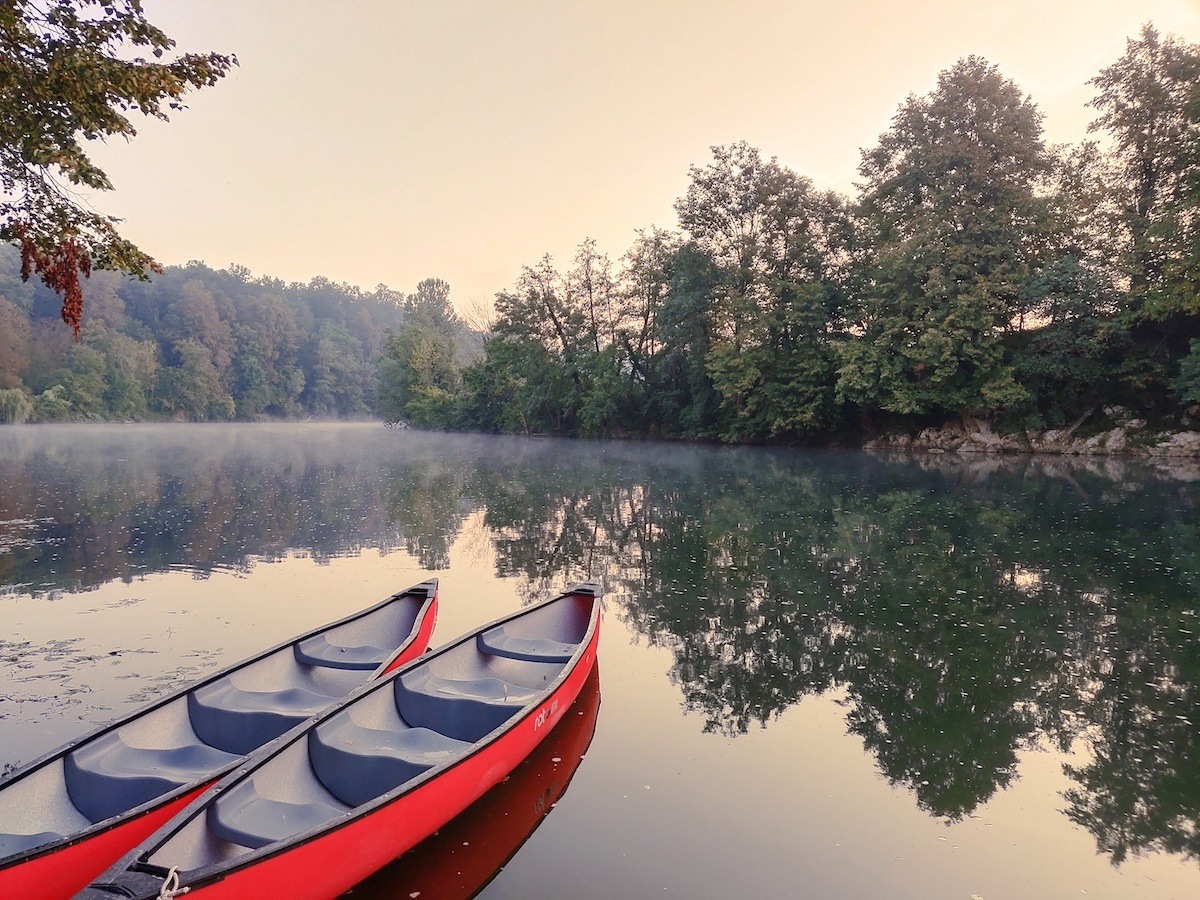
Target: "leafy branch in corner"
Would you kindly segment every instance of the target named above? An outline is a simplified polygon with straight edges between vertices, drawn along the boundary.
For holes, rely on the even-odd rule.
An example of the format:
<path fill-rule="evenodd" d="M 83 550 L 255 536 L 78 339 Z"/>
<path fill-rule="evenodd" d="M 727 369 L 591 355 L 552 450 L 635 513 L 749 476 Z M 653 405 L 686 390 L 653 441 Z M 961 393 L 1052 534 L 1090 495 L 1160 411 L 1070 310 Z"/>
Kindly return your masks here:
<path fill-rule="evenodd" d="M 112 269 L 143 279 L 160 269 L 155 260 L 117 232 L 115 219 L 92 210 L 74 189 L 113 190 L 107 175 L 89 159 L 83 143 L 116 135 L 131 139 L 137 132 L 129 116 L 136 113 L 167 121 L 169 111 L 184 109 L 181 99 L 189 90 L 212 86 L 238 62 L 235 56 L 215 53 L 185 53 L 170 61 L 163 59 L 176 43 L 146 19 L 140 0 L 11 0 L 0 5 L 0 239 L 20 245 L 23 279 L 36 274 L 63 298 L 62 317 L 78 337 L 82 313 L 81 275 L 86 278 L 93 269 Z M 150 58 L 136 54 L 147 50 Z"/>

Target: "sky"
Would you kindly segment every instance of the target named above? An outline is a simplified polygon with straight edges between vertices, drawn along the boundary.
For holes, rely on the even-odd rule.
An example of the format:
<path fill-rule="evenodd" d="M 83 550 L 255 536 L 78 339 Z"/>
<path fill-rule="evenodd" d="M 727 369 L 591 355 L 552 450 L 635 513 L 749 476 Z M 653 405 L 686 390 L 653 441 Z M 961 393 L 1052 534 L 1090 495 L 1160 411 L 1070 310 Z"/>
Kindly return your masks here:
<path fill-rule="evenodd" d="M 321 276 L 371 289 L 380 283 L 407 293 L 424 277 L 445 278 L 460 311 L 486 304 L 547 252 L 564 268 L 586 237 L 617 261 L 642 228 L 677 226 L 673 203 L 686 190 L 689 166 L 707 164 L 712 146 L 744 140 L 821 187 L 852 194 L 861 152 L 873 146 L 906 96 L 932 91 L 938 74 L 966 54 L 982 55 L 1027 92 L 1044 112 L 1047 140 L 1070 143 L 1087 137 L 1089 78 L 1118 58 L 1146 21 L 1189 42 L 1200 42 L 1200 0 L 909 0 L 345 0 L 146 0 L 148 18 L 177 40 L 179 50 L 233 52 L 241 65 L 216 86 L 193 94 L 169 123 L 142 120 L 137 138 L 95 145 L 94 156 L 116 187 L 91 201 L 96 210 L 122 218 L 121 232 L 168 266 L 198 259 L 218 269 L 234 263 L 289 282 Z"/>

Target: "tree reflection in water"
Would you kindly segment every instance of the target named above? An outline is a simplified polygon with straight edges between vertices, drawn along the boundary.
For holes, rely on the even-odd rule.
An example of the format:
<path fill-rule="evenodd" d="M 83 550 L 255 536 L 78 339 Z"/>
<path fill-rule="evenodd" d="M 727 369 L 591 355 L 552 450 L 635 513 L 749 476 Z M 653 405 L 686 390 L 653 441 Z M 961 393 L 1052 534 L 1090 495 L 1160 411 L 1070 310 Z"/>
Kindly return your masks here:
<path fill-rule="evenodd" d="M 1200 694 L 1198 484 L 1132 468 L 1031 460 L 881 459 L 859 454 L 527 441 L 345 431 L 316 427 L 300 441 L 277 442 L 271 429 L 214 429 L 203 448 L 172 430 L 140 442 L 115 429 L 85 446 L 10 435 L 0 441 L 0 584 L 75 589 L 168 567 L 238 567 L 297 548 L 322 557 L 405 547 L 430 569 L 444 568 L 468 514 L 480 511 L 502 576 L 520 576 L 547 593 L 583 576 L 605 579 L 611 609 L 649 642 L 674 653 L 673 678 L 706 730 L 733 736 L 763 726 L 806 696 L 837 691 L 849 725 L 892 783 L 910 790 L 923 810 L 951 821 L 961 819 L 1013 781 L 1021 751 L 1045 745 L 1077 750 L 1084 764 L 1067 766 L 1066 816 L 1087 828 L 1116 863 L 1132 852 L 1159 849 L 1200 859 Z"/>

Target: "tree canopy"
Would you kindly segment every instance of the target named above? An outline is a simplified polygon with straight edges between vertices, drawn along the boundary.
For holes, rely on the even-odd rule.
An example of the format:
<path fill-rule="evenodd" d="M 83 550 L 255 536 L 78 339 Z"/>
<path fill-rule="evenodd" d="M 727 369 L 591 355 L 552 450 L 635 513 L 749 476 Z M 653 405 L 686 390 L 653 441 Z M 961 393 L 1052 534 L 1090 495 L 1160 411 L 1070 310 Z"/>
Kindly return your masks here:
<path fill-rule="evenodd" d="M 1015 381 L 1002 344 L 1003 331 L 1017 318 L 1021 288 L 1034 265 L 1044 206 L 1034 187 L 1050 166 L 1041 133 L 1041 114 L 1019 88 L 984 60 L 968 56 L 940 75 L 936 89 L 927 97 L 908 97 L 875 148 L 865 153 L 859 171 L 864 180 L 858 214 L 864 245 L 862 290 L 857 302 L 855 339 L 843 344 L 838 386 L 840 396 L 852 402 L 900 414 L 1002 409 L 1021 401 L 1026 394 Z"/>

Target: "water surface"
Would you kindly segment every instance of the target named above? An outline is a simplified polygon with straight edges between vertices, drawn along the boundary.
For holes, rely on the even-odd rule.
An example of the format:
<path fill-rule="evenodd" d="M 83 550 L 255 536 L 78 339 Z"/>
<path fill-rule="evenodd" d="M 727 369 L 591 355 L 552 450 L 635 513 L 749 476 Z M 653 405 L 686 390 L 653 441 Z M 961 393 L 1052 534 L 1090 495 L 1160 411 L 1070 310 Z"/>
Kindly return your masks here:
<path fill-rule="evenodd" d="M 481 438 L 389 431 L 374 425 L 4 427 L 0 436 L 0 765 L 14 766 L 215 668 L 434 575 L 443 583 L 436 644 L 582 578 L 602 579 L 607 590 L 598 697 L 575 729 L 454 828 L 467 839 L 406 857 L 355 892 L 365 896 L 465 896 L 482 887 L 482 897 L 818 897 L 823 898 L 1200 897 L 1199 484 L 1185 473 L 1057 460 L 971 460 L 950 456 L 886 459 L 864 454 Z"/>

